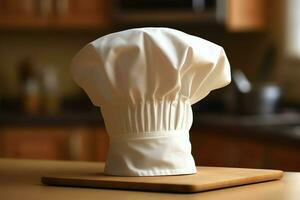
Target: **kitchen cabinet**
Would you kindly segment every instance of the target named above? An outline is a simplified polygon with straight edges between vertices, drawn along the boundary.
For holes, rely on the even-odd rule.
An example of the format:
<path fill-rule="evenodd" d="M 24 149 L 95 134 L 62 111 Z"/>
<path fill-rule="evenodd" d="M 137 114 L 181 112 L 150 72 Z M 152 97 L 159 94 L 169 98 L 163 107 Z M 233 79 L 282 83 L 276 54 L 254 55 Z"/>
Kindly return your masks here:
<path fill-rule="evenodd" d="M 102 0 L 91 0 L 87 1 L 83 0 L 0 0 L 0 28 L 108 28 L 112 23 L 112 19 L 117 16 L 111 16 L 113 9 L 118 9 L 114 1 Z M 266 0 L 228 0 L 223 4 L 225 5 L 221 12 L 225 14 L 224 22 L 227 29 L 232 32 L 253 31 L 260 31 L 266 29 L 267 19 Z M 191 12 L 177 17 L 186 19 L 188 23 L 194 21 L 188 17 L 193 13 Z M 156 19 L 161 24 L 161 19 L 156 14 L 155 17 L 148 16 L 150 22 Z M 133 21 L 144 22 L 142 15 L 137 15 Z M 174 20 L 174 17 L 170 16 L 166 16 L 167 19 Z M 124 16 L 119 20 L 124 20 Z M 163 17 L 167 14 L 163 13 Z"/>
<path fill-rule="evenodd" d="M 109 138 L 105 128 L 101 127 L 85 127 L 81 128 L 77 128 L 72 131 L 74 132 L 70 134 L 69 138 L 72 144 L 71 147 L 70 151 L 73 152 L 73 156 L 71 156 L 72 161 L 73 160 L 98 161 L 104 161 L 106 160 L 109 144 Z"/>
<path fill-rule="evenodd" d="M 284 169 L 288 171 L 300 171 L 300 147 L 296 147 L 290 146 L 281 145 L 277 146 L 273 145 L 269 147 L 267 157 L 265 158 L 268 162 L 265 163 L 272 166 L 271 167 L 280 169 Z"/>
<path fill-rule="evenodd" d="M 87 1 L 83 0 L 0 0 L 0 28 L 105 28 L 109 23 L 107 0 L 91 0 Z"/>
<path fill-rule="evenodd" d="M 63 160 L 90 160 L 105 161 L 108 147 L 108 137 L 104 128 L 100 127 L 80 126 L 68 127 L 70 126 L 46 127 L 45 126 L 39 127 L 27 127 L 21 126 L 19 127 L 4 127 L 0 128 L 0 156 L 8 158 L 21 158 L 40 159 Z"/>
<path fill-rule="evenodd" d="M 192 146 L 193 154 L 195 161 L 197 165 L 219 166 L 234 167 L 241 167 L 264 168 L 263 161 L 264 150 L 262 145 L 256 141 L 232 137 L 228 137 L 215 131 L 207 130 L 203 130 L 192 130 L 191 137 Z"/>
<path fill-rule="evenodd" d="M 66 129 L 56 128 L 50 128 L 46 129 L 42 128 L 9 128 L 7 129 L 1 129 L 1 134 L 0 136 L 3 144 L 2 145 L 1 150 L 3 157 L 18 158 L 43 159 L 68 159 L 70 155 L 69 150 L 68 152 L 69 147 L 67 131 Z"/>
<path fill-rule="evenodd" d="M 48 24 L 48 19 L 44 17 L 40 11 L 39 11 L 37 2 L 33 0 L 0 0 L 0 26 L 1 28 L 12 27 L 44 27 Z"/>
<path fill-rule="evenodd" d="M 192 129 L 191 134 L 192 152 L 197 165 L 212 166 L 234 167 L 255 168 L 267 168 L 291 171 L 300 171 L 300 148 L 296 145 L 290 145 L 281 141 L 270 141 L 257 137 L 249 137 L 249 132 L 241 130 L 236 133 L 227 134 L 223 132 L 232 131 L 232 130 L 194 129 Z"/>
<path fill-rule="evenodd" d="M 267 0 L 227 0 L 226 7 L 226 12 L 225 23 L 228 30 L 232 32 L 255 31 L 261 31 L 265 29 L 266 28 L 267 20 Z"/>
<path fill-rule="evenodd" d="M 83 0 L 57 0 L 56 3 L 55 17 L 54 24 L 61 27 L 104 27 L 108 26 L 109 17 L 107 1 L 103 0 L 91 0 L 87 1 Z"/>
<path fill-rule="evenodd" d="M 141 25 L 141 24 L 171 26 L 175 25 L 181 27 L 185 24 L 195 25 L 195 26 L 214 23 L 216 26 L 220 24 L 225 27 L 228 31 L 233 32 L 260 31 L 265 30 L 268 16 L 267 4 L 267 0 L 212 0 L 194 1 L 190 0 L 182 1 L 174 1 L 176 2 L 169 1 L 159 4 L 159 1 L 149 0 L 132 2 L 125 0 L 115 0 L 117 6 L 114 6 L 114 16 L 117 23 L 122 24 L 134 25 L 136 24 Z M 153 4 L 151 7 L 151 1 Z"/>
<path fill-rule="evenodd" d="M 37 159 L 66 160 L 105 161 L 107 156 L 109 144 L 109 138 L 104 126 L 86 125 L 73 125 L 46 126 L 10 126 L 0 127 L 0 157 L 13 158 L 28 158 Z M 293 171 L 300 171 L 300 148 L 296 145 L 291 145 L 287 142 L 280 140 L 271 141 L 258 137 L 249 136 L 249 132 L 239 130 L 235 132 L 229 129 L 197 128 L 191 128 L 190 135 L 192 146 L 192 151 L 196 164 L 202 166 L 242 167 L 249 168 L 269 168 Z"/>

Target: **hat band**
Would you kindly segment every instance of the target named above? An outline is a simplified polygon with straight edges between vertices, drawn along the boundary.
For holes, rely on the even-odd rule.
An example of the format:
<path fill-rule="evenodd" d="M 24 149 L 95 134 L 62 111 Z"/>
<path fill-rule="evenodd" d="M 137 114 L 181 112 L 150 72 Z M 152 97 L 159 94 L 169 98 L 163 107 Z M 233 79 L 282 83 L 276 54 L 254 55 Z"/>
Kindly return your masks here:
<path fill-rule="evenodd" d="M 151 176 L 168 175 L 191 174 L 196 173 L 196 169 L 194 160 L 191 154 L 191 145 L 189 139 L 189 134 L 187 130 L 174 130 L 172 131 L 151 132 L 143 134 L 114 134 L 110 136 L 110 146 L 105 167 L 105 173 L 110 175 L 127 176 Z"/>

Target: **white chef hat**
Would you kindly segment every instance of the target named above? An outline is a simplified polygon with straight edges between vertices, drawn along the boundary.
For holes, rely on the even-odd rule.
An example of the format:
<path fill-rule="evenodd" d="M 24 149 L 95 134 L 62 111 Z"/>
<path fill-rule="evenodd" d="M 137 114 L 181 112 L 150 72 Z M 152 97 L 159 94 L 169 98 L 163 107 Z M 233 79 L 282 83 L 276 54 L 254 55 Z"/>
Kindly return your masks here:
<path fill-rule="evenodd" d="M 107 131 L 110 137 L 110 145 L 105 168 L 105 174 L 124 176 L 148 176 L 186 174 L 196 173 L 195 163 L 191 153 L 191 145 L 189 139 L 189 130 L 193 121 L 191 105 L 205 97 L 210 91 L 227 85 L 231 80 L 229 63 L 222 47 L 200 38 L 170 28 L 137 28 L 110 34 L 100 38 L 88 44 L 73 58 L 71 71 L 75 82 L 85 90 L 93 103 L 101 108 Z"/>

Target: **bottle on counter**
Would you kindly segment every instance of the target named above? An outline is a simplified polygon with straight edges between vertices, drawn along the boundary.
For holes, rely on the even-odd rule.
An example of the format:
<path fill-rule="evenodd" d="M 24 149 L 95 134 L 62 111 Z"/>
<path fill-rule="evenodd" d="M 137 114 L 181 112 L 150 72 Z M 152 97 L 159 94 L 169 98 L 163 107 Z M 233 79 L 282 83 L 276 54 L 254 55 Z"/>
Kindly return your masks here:
<path fill-rule="evenodd" d="M 38 79 L 37 73 L 32 60 L 28 58 L 25 58 L 19 62 L 19 76 L 21 83 L 21 92 L 22 96 L 23 108 L 26 114 L 38 114 L 40 110 L 41 100 L 41 96 L 40 85 Z"/>
<path fill-rule="evenodd" d="M 59 108 L 60 104 L 59 99 L 59 87 L 57 73 L 54 68 L 50 66 L 46 66 L 42 71 L 42 75 L 43 101 L 43 105 L 44 111 L 48 114 L 55 114 L 59 112 Z"/>
<path fill-rule="evenodd" d="M 25 83 L 24 88 L 24 94 L 25 92 L 24 100 L 24 104 L 25 112 L 28 114 L 38 114 L 40 109 L 40 90 L 39 85 L 37 80 L 33 78 L 29 78 Z"/>

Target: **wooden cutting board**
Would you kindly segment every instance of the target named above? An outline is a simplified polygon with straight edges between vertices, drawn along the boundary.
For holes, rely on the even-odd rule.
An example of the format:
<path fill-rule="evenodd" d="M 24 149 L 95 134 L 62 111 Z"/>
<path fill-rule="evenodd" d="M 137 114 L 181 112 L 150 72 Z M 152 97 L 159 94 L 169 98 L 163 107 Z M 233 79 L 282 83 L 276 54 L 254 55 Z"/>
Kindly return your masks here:
<path fill-rule="evenodd" d="M 153 191 L 166 192 L 172 192 L 191 193 L 236 186 L 261 182 L 279 179 L 283 176 L 283 172 L 278 170 L 247 169 L 243 168 L 232 168 L 210 167 L 197 167 L 197 173 L 193 175 L 160 176 L 156 177 L 127 177 L 111 176 L 103 174 L 103 172 L 98 174 L 90 174 L 74 176 L 45 176 L 41 178 L 42 183 L 47 185 L 62 186 L 86 187 L 97 188 L 122 189 L 131 190 Z"/>

